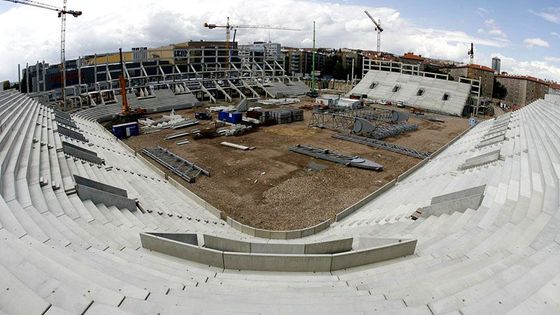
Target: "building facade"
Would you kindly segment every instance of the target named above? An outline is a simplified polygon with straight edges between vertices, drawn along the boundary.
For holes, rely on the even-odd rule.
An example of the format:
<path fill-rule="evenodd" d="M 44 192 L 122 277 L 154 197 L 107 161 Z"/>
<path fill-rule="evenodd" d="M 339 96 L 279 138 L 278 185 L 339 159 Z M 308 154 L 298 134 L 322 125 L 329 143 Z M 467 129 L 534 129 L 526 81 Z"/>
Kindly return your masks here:
<path fill-rule="evenodd" d="M 533 77 L 527 76 L 503 75 L 497 75 L 497 81 L 507 89 L 507 94 L 505 99 L 505 103 L 511 106 L 524 106 L 538 99 L 542 99 L 549 89 L 549 83 Z"/>
<path fill-rule="evenodd" d="M 492 96 L 494 84 L 494 70 L 491 68 L 479 65 L 473 64 L 458 66 L 445 69 L 450 76 L 457 80 L 461 77 L 472 79 L 480 80 L 481 88 L 480 92 L 480 96 L 484 98 L 491 98 Z"/>

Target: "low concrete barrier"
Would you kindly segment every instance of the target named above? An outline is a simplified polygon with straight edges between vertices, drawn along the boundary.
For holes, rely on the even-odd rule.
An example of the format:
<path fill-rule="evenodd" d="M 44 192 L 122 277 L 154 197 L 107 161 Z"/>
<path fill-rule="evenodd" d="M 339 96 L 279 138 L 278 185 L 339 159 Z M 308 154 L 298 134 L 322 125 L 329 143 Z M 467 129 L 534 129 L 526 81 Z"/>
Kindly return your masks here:
<path fill-rule="evenodd" d="M 196 234 L 189 234 L 190 236 L 185 237 L 185 241 L 177 241 L 177 236 L 172 237 L 176 239 L 162 237 L 163 233 L 140 233 L 140 236 L 142 247 L 172 256 L 196 262 L 207 265 L 224 268 L 223 259 L 223 252 L 215 250 L 199 247 L 195 237 L 193 241 L 192 235 L 196 236 Z"/>
<path fill-rule="evenodd" d="M 311 227 L 302 229 L 281 231 L 260 229 L 245 225 L 235 220 L 230 217 L 226 217 L 226 221 L 230 226 L 239 231 L 245 234 L 252 236 L 263 238 L 286 240 L 287 239 L 294 239 L 301 238 L 312 235 L 316 234 L 328 228 L 332 223 L 334 219 L 329 219 Z"/>
<path fill-rule="evenodd" d="M 204 246 L 211 249 L 220 250 L 230 252 L 256 253 L 261 254 L 332 254 L 346 252 L 352 250 L 353 239 L 349 238 L 322 242 L 302 244 L 289 243 L 285 244 L 271 243 L 260 243 L 250 242 L 228 239 L 210 235 L 204 234 Z"/>
<path fill-rule="evenodd" d="M 207 235 L 203 235 L 205 242 L 228 250 L 221 250 L 200 246 L 197 235 L 190 233 L 154 233 L 140 233 L 142 247 L 180 258 L 208 265 L 226 269 L 268 271 L 301 272 L 327 272 L 369 264 L 414 254 L 417 240 L 392 240 L 382 239 L 379 246 L 375 246 L 358 250 L 323 254 L 314 252 L 335 251 L 347 248 L 348 244 L 352 244 L 353 239 L 345 239 L 313 244 L 264 244 L 250 243 L 250 248 L 260 252 L 247 252 L 247 242 L 225 239 Z M 270 253 L 273 251 L 281 251 L 289 253 Z"/>
<path fill-rule="evenodd" d="M 364 206 L 366 204 L 394 186 L 397 182 L 397 179 L 394 179 L 378 189 L 372 193 L 346 209 L 340 212 L 336 216 L 336 222 L 338 222 L 345 218 Z"/>

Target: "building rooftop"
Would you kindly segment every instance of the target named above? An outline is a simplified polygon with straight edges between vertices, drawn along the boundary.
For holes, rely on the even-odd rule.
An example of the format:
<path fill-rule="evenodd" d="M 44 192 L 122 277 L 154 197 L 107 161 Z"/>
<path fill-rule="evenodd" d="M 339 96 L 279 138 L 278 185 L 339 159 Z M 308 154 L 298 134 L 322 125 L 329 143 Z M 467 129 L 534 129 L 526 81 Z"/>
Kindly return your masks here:
<path fill-rule="evenodd" d="M 423 61 L 426 59 L 420 55 L 416 55 L 412 52 L 407 52 L 401 57 L 404 59 L 419 61 Z"/>

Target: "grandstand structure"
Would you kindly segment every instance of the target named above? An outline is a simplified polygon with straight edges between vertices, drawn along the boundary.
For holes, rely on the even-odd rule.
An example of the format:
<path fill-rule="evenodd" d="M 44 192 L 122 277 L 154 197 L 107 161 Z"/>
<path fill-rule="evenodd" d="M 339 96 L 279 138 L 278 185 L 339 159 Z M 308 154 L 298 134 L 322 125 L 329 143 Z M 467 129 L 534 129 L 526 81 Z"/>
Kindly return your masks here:
<path fill-rule="evenodd" d="M 163 103 L 168 107 L 173 104 L 176 109 L 196 106 L 200 100 L 215 102 L 220 99 L 231 102 L 235 98 L 240 99 L 248 97 L 287 97 L 305 94 L 310 89 L 297 78 L 287 76 L 282 66 L 276 61 L 269 61 L 250 56 L 241 58 L 236 50 L 230 52 L 223 47 L 192 48 L 162 52 L 175 56 L 170 58 L 163 58 L 156 54 L 145 60 L 130 60 L 123 62 L 127 86 L 128 98 L 132 100 L 133 106 L 142 104 L 149 111 L 153 111 Z M 103 110 L 113 112 L 116 108 L 120 108 L 119 85 L 119 77 L 121 70 L 121 65 L 107 58 L 98 57 L 87 63 L 82 58 L 67 62 L 67 85 L 66 89 L 67 103 L 61 109 L 67 111 L 74 111 L 101 105 Z M 58 65 L 48 66 L 42 62 L 25 68 L 25 84 L 29 95 L 45 104 L 59 104 L 61 99 L 60 72 Z M 231 63 L 227 58 L 228 54 L 232 54 Z"/>
<path fill-rule="evenodd" d="M 393 102 L 402 102 L 404 105 L 429 111 L 459 116 L 465 114 L 465 108 L 476 114 L 480 111 L 480 81 L 472 79 L 461 77 L 456 81 L 450 80 L 449 75 L 420 71 L 419 65 L 383 60 L 373 60 L 365 58 L 363 65 L 363 78 L 347 95 L 354 95 L 367 96 L 368 98 Z"/>
<path fill-rule="evenodd" d="M 341 214 L 330 225 L 299 233 L 297 239 L 287 239 L 291 231 L 268 233 L 268 239 L 254 229 L 221 219 L 219 212 L 162 173 L 103 129 L 95 120 L 56 111 L 17 91 L 0 91 L 0 314 L 165 314 L 206 313 L 349 314 L 528 314 L 558 314 L 560 310 L 560 142 L 560 102 L 554 98 L 539 100 L 518 110 L 478 124 L 400 177 Z"/>

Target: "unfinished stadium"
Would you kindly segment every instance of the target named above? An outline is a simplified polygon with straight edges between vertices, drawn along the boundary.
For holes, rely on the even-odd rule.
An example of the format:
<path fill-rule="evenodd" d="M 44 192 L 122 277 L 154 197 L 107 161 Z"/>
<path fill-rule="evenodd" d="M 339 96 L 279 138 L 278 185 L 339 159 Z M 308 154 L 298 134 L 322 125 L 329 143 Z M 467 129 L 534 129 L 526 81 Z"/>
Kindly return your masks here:
<path fill-rule="evenodd" d="M 560 247 L 559 242 L 560 102 L 554 95 L 496 118 L 483 121 L 464 132 L 379 189 L 320 224 L 301 229 L 280 231 L 256 228 L 232 219 L 192 192 L 138 152 L 129 148 L 97 122 L 117 113 L 120 100 L 110 80 L 107 87 L 91 91 L 79 90 L 73 98 L 71 114 L 42 104 L 35 99 L 15 91 L 0 92 L 1 193 L 0 198 L 0 312 L 8 314 L 145 314 L 236 313 L 318 314 L 329 313 L 360 314 L 436 314 L 525 313 L 554 314 L 559 312 Z M 146 82 L 130 88 L 132 103 L 159 112 L 188 102 L 198 102 L 196 95 L 210 99 L 243 94 L 275 94 L 266 85 L 285 88 L 293 80 L 270 73 L 263 80 L 241 75 L 236 81 L 217 78 L 193 80 L 178 69 L 174 74 L 158 70 L 165 88 Z M 352 93 L 378 95 L 426 108 L 428 97 L 440 100 L 448 92 L 450 106 L 434 105 L 433 111 L 458 115 L 471 92 L 459 82 L 443 86 L 434 79 L 370 72 Z M 413 99 L 419 88 L 426 88 L 425 95 Z M 171 106 L 153 99 L 173 99 Z M 389 87 L 401 84 L 400 94 Z"/>
<path fill-rule="evenodd" d="M 158 51 L 138 50 L 123 59 L 122 52 L 72 60 L 56 65 L 38 63 L 24 68 L 25 94 L 15 90 L 0 91 L 0 314 L 356 314 L 560 314 L 560 98 L 555 94 L 503 115 L 467 120 L 465 113 L 479 114 L 482 81 L 421 71 L 418 65 L 364 58 L 362 79 L 346 91 L 314 96 L 315 84 L 289 74 L 280 60 L 247 52 L 229 43 L 229 17 L 227 43 L 189 42 L 184 47 Z"/>

